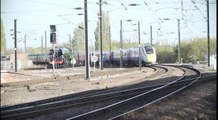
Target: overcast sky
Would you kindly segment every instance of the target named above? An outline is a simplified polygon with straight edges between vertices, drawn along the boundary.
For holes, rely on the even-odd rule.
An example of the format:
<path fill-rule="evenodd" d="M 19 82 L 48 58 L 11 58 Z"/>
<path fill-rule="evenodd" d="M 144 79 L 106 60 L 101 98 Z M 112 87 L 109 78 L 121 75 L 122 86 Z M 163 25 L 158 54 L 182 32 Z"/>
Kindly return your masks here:
<path fill-rule="evenodd" d="M 178 23 L 177 19 L 180 19 L 181 40 L 190 39 L 197 37 L 207 37 L 207 23 L 206 21 L 207 17 L 206 0 L 130 0 L 101 0 L 105 3 L 102 6 L 102 10 L 108 12 L 110 21 L 112 40 L 120 40 L 120 20 L 123 20 L 123 40 L 138 41 L 138 36 L 137 31 L 132 31 L 138 28 L 137 23 L 140 22 L 141 40 L 142 43 L 150 42 L 150 26 L 152 26 L 153 39 L 153 43 L 158 42 L 167 42 L 173 44 L 177 44 L 178 38 L 177 29 L 178 31 Z M 76 10 L 77 7 L 84 7 L 84 0 L 1 0 L 1 17 L 4 26 L 8 48 L 13 48 L 14 44 L 14 41 L 10 35 L 14 32 L 9 31 L 14 28 L 14 19 L 17 19 L 18 43 L 18 47 L 23 48 L 24 35 L 27 35 L 27 47 L 39 47 L 41 44 L 41 36 L 45 36 L 45 30 L 47 33 L 47 43 L 48 47 L 52 46 L 49 42 L 50 25 L 57 25 L 58 44 L 69 41 L 69 33 L 73 37 L 73 31 L 80 23 L 84 21 L 84 15 L 77 15 L 84 12 L 84 10 Z M 89 41 L 94 41 L 94 31 L 97 25 L 99 7 L 98 0 L 88 0 L 88 15 Z M 211 37 L 216 37 L 216 0 L 210 0 L 210 33 Z M 127 22 L 128 18 L 134 21 L 132 22 Z M 136 6 L 131 6 L 131 4 L 136 4 Z M 169 20 L 163 20 L 167 18 Z"/>

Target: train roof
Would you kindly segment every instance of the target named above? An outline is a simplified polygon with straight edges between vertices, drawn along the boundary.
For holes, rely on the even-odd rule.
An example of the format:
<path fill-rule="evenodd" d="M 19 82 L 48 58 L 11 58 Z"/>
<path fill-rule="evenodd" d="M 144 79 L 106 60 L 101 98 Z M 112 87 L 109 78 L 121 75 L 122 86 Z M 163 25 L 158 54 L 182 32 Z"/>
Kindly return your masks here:
<path fill-rule="evenodd" d="M 143 44 L 145 45 L 140 45 L 143 46 L 154 47 L 153 45 L 149 44 Z"/>
<path fill-rule="evenodd" d="M 49 54 L 44 53 L 40 53 L 38 54 L 30 54 L 27 56 L 44 56 Z"/>

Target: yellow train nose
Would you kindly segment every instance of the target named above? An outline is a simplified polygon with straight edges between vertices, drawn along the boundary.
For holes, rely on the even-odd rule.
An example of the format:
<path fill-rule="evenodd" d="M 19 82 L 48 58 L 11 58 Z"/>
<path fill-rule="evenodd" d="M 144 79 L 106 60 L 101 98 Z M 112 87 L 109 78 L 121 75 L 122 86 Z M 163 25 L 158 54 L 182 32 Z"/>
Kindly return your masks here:
<path fill-rule="evenodd" d="M 148 62 L 154 64 L 156 61 L 155 56 L 152 54 L 147 54 L 147 58 Z"/>

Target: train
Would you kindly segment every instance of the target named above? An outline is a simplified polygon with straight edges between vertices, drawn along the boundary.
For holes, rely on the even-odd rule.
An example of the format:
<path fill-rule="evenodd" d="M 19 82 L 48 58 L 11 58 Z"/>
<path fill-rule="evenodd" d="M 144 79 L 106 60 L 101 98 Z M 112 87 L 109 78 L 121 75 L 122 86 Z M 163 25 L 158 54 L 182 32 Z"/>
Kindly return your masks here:
<path fill-rule="evenodd" d="M 49 60 L 48 54 L 31 54 L 29 55 L 28 56 L 29 60 L 32 60 L 32 63 L 36 65 L 47 65 L 48 63 L 48 58 Z"/>
<path fill-rule="evenodd" d="M 102 54 L 102 61 L 104 66 L 111 65 L 113 66 L 120 65 L 122 59 L 122 65 L 125 66 L 139 66 L 139 54 L 140 56 L 140 62 L 142 66 L 150 65 L 155 64 L 157 59 L 156 52 L 154 46 L 148 45 L 143 45 L 137 48 L 133 48 L 116 50 L 110 51 L 112 52 L 107 51 L 103 51 Z M 30 55 L 30 58 L 33 62 L 33 64 L 40 65 L 45 65 L 49 68 L 53 66 L 53 59 L 54 61 L 54 65 L 57 67 L 62 67 L 77 66 L 81 66 L 85 65 L 85 53 L 80 51 L 73 51 L 69 48 L 65 47 L 56 47 L 54 52 L 51 48 L 48 54 L 40 54 Z M 96 66 L 100 66 L 100 51 L 97 51 L 97 52 L 89 54 L 90 65 L 93 65 L 93 62 L 91 60 L 92 56 L 96 56 L 98 58 L 96 62 Z"/>
<path fill-rule="evenodd" d="M 46 68 L 50 68 L 53 67 L 53 64 L 56 65 L 54 66 L 59 68 L 62 67 L 66 67 L 70 65 L 71 58 L 73 58 L 71 54 L 72 52 L 72 50 L 66 47 L 57 47 L 56 46 L 55 51 L 52 49 L 49 50 L 49 53 L 45 54 L 31 54 L 29 55 L 29 59 L 33 61 L 31 62 L 36 65 L 44 65 L 48 67 Z"/>
<path fill-rule="evenodd" d="M 147 45 L 143 45 L 137 48 L 132 48 L 120 50 L 113 51 L 109 57 L 111 60 L 112 64 L 120 65 L 119 64 L 121 63 L 120 61 L 122 60 L 122 63 L 125 66 L 139 66 L 139 63 L 144 66 L 149 65 L 156 64 L 157 57 L 156 55 L 156 51 L 154 47 L 155 46 Z M 139 61 L 140 58 L 140 63 Z"/>

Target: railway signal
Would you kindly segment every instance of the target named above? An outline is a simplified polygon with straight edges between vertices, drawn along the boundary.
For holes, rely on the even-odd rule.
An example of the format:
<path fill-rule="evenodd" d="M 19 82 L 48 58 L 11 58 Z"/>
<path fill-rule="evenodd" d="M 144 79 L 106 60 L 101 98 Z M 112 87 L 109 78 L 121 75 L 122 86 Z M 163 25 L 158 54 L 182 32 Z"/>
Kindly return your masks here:
<path fill-rule="evenodd" d="M 51 44 L 56 43 L 56 33 L 50 33 L 50 43 L 53 43 Z"/>
<path fill-rule="evenodd" d="M 56 26 L 54 25 L 50 25 L 50 43 L 52 44 L 53 52 L 53 57 L 52 61 L 53 69 L 53 76 L 55 76 L 55 62 L 54 64 L 55 60 L 55 51 L 54 53 L 55 49 L 56 37 Z"/>
<path fill-rule="evenodd" d="M 50 25 L 50 42 L 51 44 L 55 44 L 56 42 L 56 26 L 54 25 Z"/>
<path fill-rule="evenodd" d="M 50 25 L 50 32 L 52 33 L 56 32 L 56 26 L 54 25 Z"/>

